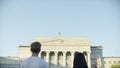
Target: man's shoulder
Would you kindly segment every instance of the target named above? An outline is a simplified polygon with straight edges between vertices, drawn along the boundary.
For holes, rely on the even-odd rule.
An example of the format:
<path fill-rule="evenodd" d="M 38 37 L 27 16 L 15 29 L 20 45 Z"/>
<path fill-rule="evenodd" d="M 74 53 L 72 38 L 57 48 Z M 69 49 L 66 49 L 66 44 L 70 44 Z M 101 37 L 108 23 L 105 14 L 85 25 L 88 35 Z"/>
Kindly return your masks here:
<path fill-rule="evenodd" d="M 46 61 L 39 57 L 29 57 L 23 61 L 26 61 L 24 62 L 29 61 L 38 61 L 44 63 L 46 63 Z"/>
<path fill-rule="evenodd" d="M 26 59 L 20 64 L 24 66 L 24 65 L 31 64 L 37 64 L 39 66 L 40 64 L 40 67 L 44 68 L 48 68 L 48 63 L 46 61 L 39 57 L 30 57 Z"/>
<path fill-rule="evenodd" d="M 42 66 L 40 67 L 47 68 L 48 68 L 48 63 L 44 60 L 40 58 L 39 57 L 40 61 L 40 62 Z"/>
<path fill-rule="evenodd" d="M 46 63 L 46 61 L 41 58 L 39 58 L 40 61 Z"/>
<path fill-rule="evenodd" d="M 25 59 L 24 60 L 22 63 L 22 64 L 28 61 L 30 57 L 29 57 Z"/>

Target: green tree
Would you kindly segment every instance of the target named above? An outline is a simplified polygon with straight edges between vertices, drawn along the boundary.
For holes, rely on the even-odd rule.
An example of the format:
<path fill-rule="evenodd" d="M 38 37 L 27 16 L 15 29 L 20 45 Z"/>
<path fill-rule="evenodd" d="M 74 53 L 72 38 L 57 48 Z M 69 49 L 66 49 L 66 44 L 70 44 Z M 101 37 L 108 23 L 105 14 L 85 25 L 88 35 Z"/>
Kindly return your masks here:
<path fill-rule="evenodd" d="M 116 65 L 112 65 L 111 68 L 120 68 L 120 64 L 114 64 Z"/>

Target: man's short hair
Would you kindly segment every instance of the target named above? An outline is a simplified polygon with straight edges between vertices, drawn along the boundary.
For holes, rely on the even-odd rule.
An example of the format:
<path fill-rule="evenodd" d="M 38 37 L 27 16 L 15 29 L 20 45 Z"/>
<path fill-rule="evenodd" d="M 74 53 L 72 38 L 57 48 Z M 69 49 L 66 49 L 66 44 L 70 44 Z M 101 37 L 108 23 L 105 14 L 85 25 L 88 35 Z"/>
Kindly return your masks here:
<path fill-rule="evenodd" d="M 39 53 L 41 49 L 41 43 L 39 42 L 33 42 L 31 45 L 31 51 L 34 53 Z"/>

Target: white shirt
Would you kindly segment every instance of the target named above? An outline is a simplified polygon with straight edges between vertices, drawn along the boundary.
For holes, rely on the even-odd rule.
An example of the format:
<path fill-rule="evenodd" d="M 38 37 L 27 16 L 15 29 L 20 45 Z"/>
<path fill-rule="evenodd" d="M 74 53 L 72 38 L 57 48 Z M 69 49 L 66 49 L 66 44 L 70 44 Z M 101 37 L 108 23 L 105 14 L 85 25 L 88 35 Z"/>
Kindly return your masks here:
<path fill-rule="evenodd" d="M 48 68 L 48 64 L 42 59 L 38 57 L 37 57 L 32 56 L 28 58 L 22 62 L 21 67 L 22 68 Z"/>

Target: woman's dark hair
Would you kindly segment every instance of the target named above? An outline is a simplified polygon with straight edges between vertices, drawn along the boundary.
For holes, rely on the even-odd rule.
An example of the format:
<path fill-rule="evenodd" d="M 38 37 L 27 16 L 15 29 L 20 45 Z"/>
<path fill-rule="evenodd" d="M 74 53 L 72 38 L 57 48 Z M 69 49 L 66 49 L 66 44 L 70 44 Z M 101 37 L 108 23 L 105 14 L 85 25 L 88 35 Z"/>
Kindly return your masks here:
<path fill-rule="evenodd" d="M 73 67 L 74 68 L 88 68 L 85 58 L 83 53 L 76 53 L 74 58 Z"/>

